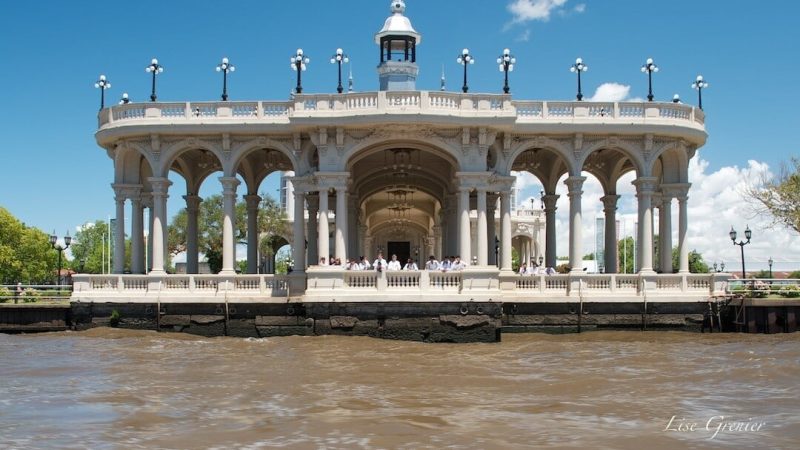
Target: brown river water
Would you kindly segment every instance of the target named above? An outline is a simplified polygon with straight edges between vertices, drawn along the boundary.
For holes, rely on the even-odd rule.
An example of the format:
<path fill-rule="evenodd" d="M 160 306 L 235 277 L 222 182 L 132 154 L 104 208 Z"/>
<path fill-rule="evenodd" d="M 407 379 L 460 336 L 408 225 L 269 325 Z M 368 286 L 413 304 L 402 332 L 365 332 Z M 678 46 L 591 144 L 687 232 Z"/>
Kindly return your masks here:
<path fill-rule="evenodd" d="M 507 334 L 499 344 L 428 344 L 345 337 L 295 337 L 262 339 L 202 338 L 178 334 L 97 329 L 86 332 L 33 335 L 0 335 L 0 448 L 136 449 L 140 448 L 435 449 L 594 448 L 668 449 L 677 448 L 800 448 L 800 334 L 778 335 L 693 334 L 676 332 L 592 332 L 579 335 Z"/>

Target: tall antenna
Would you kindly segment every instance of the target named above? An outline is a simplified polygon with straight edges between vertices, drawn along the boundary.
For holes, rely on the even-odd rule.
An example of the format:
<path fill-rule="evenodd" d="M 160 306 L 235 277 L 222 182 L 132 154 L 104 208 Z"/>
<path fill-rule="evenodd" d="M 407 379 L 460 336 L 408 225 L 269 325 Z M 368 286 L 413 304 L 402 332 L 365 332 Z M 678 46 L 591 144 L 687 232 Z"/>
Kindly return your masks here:
<path fill-rule="evenodd" d="M 446 89 L 446 80 L 444 70 L 444 64 L 442 64 L 441 81 L 440 91 L 445 91 Z"/>
<path fill-rule="evenodd" d="M 354 83 L 352 69 L 352 62 L 348 64 L 349 69 L 348 88 L 348 92 L 350 93 L 354 92 Z"/>

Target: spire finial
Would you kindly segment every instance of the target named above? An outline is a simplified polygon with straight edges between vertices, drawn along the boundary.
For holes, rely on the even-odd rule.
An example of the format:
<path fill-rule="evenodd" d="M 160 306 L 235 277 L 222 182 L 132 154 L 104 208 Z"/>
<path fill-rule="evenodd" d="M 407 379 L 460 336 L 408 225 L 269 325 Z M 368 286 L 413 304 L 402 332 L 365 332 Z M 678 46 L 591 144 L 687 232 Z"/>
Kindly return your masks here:
<path fill-rule="evenodd" d="M 444 64 L 442 64 L 441 81 L 440 91 L 445 91 L 446 89 L 446 81 L 444 69 Z"/>
<path fill-rule="evenodd" d="M 352 93 L 353 91 L 354 93 L 354 82 L 353 78 L 352 67 L 350 63 L 349 65 L 349 69 L 348 88 L 348 92 Z"/>
<path fill-rule="evenodd" d="M 404 0 L 392 0 L 391 9 L 392 13 L 395 14 L 404 14 L 406 7 Z"/>

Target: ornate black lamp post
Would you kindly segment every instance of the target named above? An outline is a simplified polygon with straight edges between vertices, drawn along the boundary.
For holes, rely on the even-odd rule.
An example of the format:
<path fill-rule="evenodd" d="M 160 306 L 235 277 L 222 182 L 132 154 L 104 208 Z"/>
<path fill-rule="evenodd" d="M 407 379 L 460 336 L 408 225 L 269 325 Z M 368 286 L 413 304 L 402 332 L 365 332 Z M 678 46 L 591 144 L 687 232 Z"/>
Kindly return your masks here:
<path fill-rule="evenodd" d="M 578 85 L 577 100 L 582 101 L 583 96 L 582 92 L 581 77 L 581 73 L 588 71 L 588 66 L 584 64 L 583 60 L 579 56 L 574 64 L 570 67 L 570 71 L 577 74 L 577 81 Z"/>
<path fill-rule="evenodd" d="M 123 93 L 123 94 L 119 102 L 120 106 L 121 105 L 129 104 L 131 100 L 130 99 L 128 93 Z"/>
<path fill-rule="evenodd" d="M 692 84 L 692 88 L 698 90 L 698 105 L 701 110 L 703 109 L 702 102 L 702 90 L 710 85 L 704 80 L 703 75 L 698 75 L 696 79 Z"/>
<path fill-rule="evenodd" d="M 768 261 L 769 269 L 769 276 L 771 280 L 773 277 L 772 267 L 773 267 L 774 260 L 770 257 Z"/>
<path fill-rule="evenodd" d="M 739 245 L 741 250 L 742 266 L 742 279 L 746 279 L 745 265 L 744 252 L 743 247 L 750 243 L 752 233 L 748 225 L 745 230 L 745 235 L 746 241 L 736 242 L 737 233 L 732 226 L 729 235 L 734 245 Z"/>
<path fill-rule="evenodd" d="M 99 88 L 101 93 L 100 110 L 104 109 L 104 94 L 105 90 L 110 89 L 111 83 L 107 80 L 106 76 L 101 74 L 98 80 L 95 84 L 95 88 Z"/>
<path fill-rule="evenodd" d="M 152 73 L 152 86 L 150 100 L 155 102 L 157 98 L 156 93 L 156 75 L 162 73 L 164 70 L 163 66 L 161 66 L 156 58 L 153 58 L 150 64 L 145 69 L 147 73 Z"/>
<path fill-rule="evenodd" d="M 466 94 L 468 91 L 467 66 L 475 63 L 474 58 L 470 55 L 469 50 L 465 48 L 462 52 L 463 53 L 457 57 L 457 63 L 463 65 L 464 69 L 464 75 L 462 91 Z"/>
<path fill-rule="evenodd" d="M 227 76 L 229 72 L 234 72 L 236 67 L 232 65 L 227 57 L 223 57 L 220 64 L 216 68 L 216 72 L 223 72 L 223 86 L 222 101 L 228 101 L 227 88 Z"/>
<path fill-rule="evenodd" d="M 504 73 L 504 85 L 503 90 L 505 94 L 509 94 L 510 90 L 508 79 L 508 73 L 514 70 L 514 66 L 516 63 L 516 58 L 510 54 L 510 50 L 506 48 L 503 50 L 503 54 L 498 57 L 497 62 L 499 65 L 499 70 Z"/>
<path fill-rule="evenodd" d="M 297 85 L 295 90 L 297 94 L 302 94 L 302 86 L 301 73 L 307 69 L 307 65 L 310 63 L 310 59 L 305 56 L 302 49 L 298 49 L 295 56 L 290 57 L 292 71 L 293 70 L 297 72 Z"/>
<path fill-rule="evenodd" d="M 349 57 L 345 54 L 341 48 L 337 48 L 336 52 L 331 58 L 331 64 L 338 64 L 338 82 L 337 91 L 340 95 L 344 90 L 342 82 L 342 63 L 349 63 Z"/>
<path fill-rule="evenodd" d="M 55 249 L 58 253 L 58 260 L 57 285 L 61 286 L 62 253 L 70 246 L 72 238 L 69 236 L 68 232 L 64 238 L 64 245 L 58 244 L 58 237 L 55 235 L 55 229 L 53 234 L 49 236 L 49 241 L 53 249 Z"/>
<path fill-rule="evenodd" d="M 500 242 L 497 236 L 496 235 L 494 241 L 495 245 L 495 256 L 496 266 L 499 267 L 500 263 L 499 258 L 499 254 Z"/>
<path fill-rule="evenodd" d="M 659 68 L 654 62 L 652 58 L 648 58 L 645 65 L 642 66 L 641 70 L 643 73 L 647 73 L 648 77 L 648 97 L 647 95 L 648 101 L 652 102 L 654 98 L 652 88 L 652 75 L 654 72 L 658 72 Z"/>

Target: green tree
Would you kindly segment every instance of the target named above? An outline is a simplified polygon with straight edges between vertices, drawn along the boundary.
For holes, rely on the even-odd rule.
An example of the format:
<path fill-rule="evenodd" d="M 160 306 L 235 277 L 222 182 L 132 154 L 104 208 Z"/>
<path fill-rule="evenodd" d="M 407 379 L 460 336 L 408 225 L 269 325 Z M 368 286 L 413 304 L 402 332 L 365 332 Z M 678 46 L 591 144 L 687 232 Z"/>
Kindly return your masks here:
<path fill-rule="evenodd" d="M 633 237 L 629 236 L 618 241 L 618 259 L 619 273 L 634 273 L 635 260 L 634 247 L 634 241 Z"/>
<path fill-rule="evenodd" d="M 793 157 L 790 163 L 784 164 L 776 177 L 770 177 L 763 173 L 760 180 L 745 191 L 745 195 L 754 201 L 756 212 L 771 216 L 775 224 L 779 224 L 800 233 L 800 158 Z"/>
<path fill-rule="evenodd" d="M 788 276 L 789 279 L 800 279 L 800 271 L 792 271 Z"/>
<path fill-rule="evenodd" d="M 759 270 L 761 271 L 755 273 L 750 276 L 751 278 L 762 279 L 769 279 L 771 278 L 770 273 L 768 270 Z"/>
<path fill-rule="evenodd" d="M 707 263 L 703 259 L 702 255 L 695 250 L 691 250 L 688 255 L 688 260 L 690 273 L 709 273 L 709 268 Z M 679 254 L 678 247 L 673 247 L 672 252 L 672 259 L 673 271 L 676 272 L 679 270 Z"/>
<path fill-rule="evenodd" d="M 73 258 L 71 265 L 74 270 L 81 270 L 81 262 L 83 262 L 82 272 L 86 273 L 97 274 L 102 273 L 104 265 L 107 271 L 107 261 L 109 260 L 107 234 L 108 233 L 107 222 L 98 220 L 93 223 L 89 222 L 81 227 L 74 236 L 72 245 L 70 247 Z M 102 260 L 105 256 L 106 261 Z"/>
<path fill-rule="evenodd" d="M 49 235 L 41 230 L 26 226 L 4 208 L 0 207 L 0 283 L 5 284 L 13 284 L 19 282 L 27 284 L 36 284 L 53 282 L 56 276 L 57 254 L 49 243 Z"/>
<path fill-rule="evenodd" d="M 594 253 L 590 253 L 585 255 L 584 255 L 582 259 L 585 260 L 595 260 L 595 255 Z"/>

